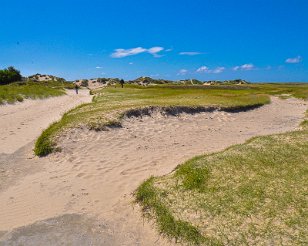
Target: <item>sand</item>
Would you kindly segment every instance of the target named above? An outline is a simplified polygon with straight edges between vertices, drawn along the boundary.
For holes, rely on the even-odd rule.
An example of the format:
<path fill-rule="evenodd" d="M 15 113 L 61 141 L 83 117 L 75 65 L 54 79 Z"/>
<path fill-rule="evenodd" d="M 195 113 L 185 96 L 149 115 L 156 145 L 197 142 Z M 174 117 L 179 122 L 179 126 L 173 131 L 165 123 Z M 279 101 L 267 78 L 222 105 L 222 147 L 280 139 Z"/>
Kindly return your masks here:
<path fill-rule="evenodd" d="M 0 156 L 0 245 L 30 245 L 34 242 L 43 245 L 59 245 L 63 242 L 73 242 L 73 245 L 168 245 L 173 243 L 159 236 L 152 223 L 142 219 L 140 208 L 134 203 L 132 194 L 141 182 L 152 175 L 163 175 L 172 171 L 177 165 L 194 156 L 220 150 L 234 144 L 242 143 L 253 136 L 280 133 L 296 129 L 303 118 L 308 103 L 294 99 L 282 100 L 273 97 L 271 104 L 247 112 L 231 113 L 217 111 L 197 114 L 182 114 L 178 116 L 165 116 L 157 112 L 150 116 L 124 119 L 122 128 L 114 128 L 107 131 L 96 132 L 83 129 L 75 129 L 63 136 L 60 142 L 63 151 L 44 158 L 34 157 L 32 151 L 33 143 L 26 144 L 13 154 Z"/>
<path fill-rule="evenodd" d="M 24 102 L 10 105 L 0 106 L 0 127 L 1 131 L 0 140 L 0 154 L 3 153 L 10 154 L 37 138 L 41 133 L 43 129 L 47 128 L 49 124 L 60 119 L 62 114 L 68 110 L 82 103 L 91 102 L 91 97 L 88 90 L 80 90 L 78 96 L 76 95 L 74 90 L 66 90 L 67 95 L 58 97 L 53 97 L 41 100 L 25 100 Z"/>

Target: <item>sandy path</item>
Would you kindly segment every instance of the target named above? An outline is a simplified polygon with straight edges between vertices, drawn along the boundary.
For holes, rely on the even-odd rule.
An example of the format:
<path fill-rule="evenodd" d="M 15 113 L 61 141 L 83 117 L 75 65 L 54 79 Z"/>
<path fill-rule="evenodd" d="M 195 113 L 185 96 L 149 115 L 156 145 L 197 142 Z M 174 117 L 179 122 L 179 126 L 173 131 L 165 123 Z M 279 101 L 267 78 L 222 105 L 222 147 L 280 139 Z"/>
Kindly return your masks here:
<path fill-rule="evenodd" d="M 2 242 L 6 245 L 14 245 L 20 243 L 24 245 L 29 245 L 35 241 L 45 245 L 55 245 L 64 240 L 70 240 L 76 245 L 89 245 L 89 239 L 93 245 L 164 245 L 169 243 L 158 236 L 152 225 L 143 221 L 138 207 L 133 206 L 131 193 L 135 190 L 142 181 L 152 175 L 162 175 L 171 171 L 179 164 L 192 157 L 203 153 L 221 150 L 231 145 L 243 142 L 253 136 L 284 132 L 295 129 L 302 119 L 307 106 L 305 102 L 293 99 L 283 100 L 273 98 L 271 104 L 251 111 L 236 113 L 216 112 L 191 115 L 184 114 L 178 117 L 165 117 L 159 114 L 149 117 L 125 119 L 122 128 L 99 132 L 83 130 L 75 130 L 63 137 L 61 144 L 64 152 L 53 154 L 46 158 L 22 158 L 31 155 L 31 145 L 27 146 L 5 159 L 6 166 L 0 174 L 4 179 L 10 177 L 19 177 L 19 180 L 9 187 L 3 186 L 0 192 L 0 228 L 3 232 Z M 18 170 L 22 170 L 23 166 L 32 167 L 23 178 Z M 16 173 L 10 173 L 9 168 L 12 164 Z M 84 226 L 75 228 L 78 223 Z M 5 231 L 14 230 L 5 234 Z"/>
<path fill-rule="evenodd" d="M 72 90 L 67 90 L 67 95 L 40 100 L 26 100 L 25 102 L 11 105 L 0 106 L 0 154 L 3 153 L 9 154 L 14 152 L 28 143 L 31 142 L 39 136 L 43 129 L 47 128 L 50 123 L 60 119 L 63 113 L 79 104 L 92 101 L 88 90 L 80 90 L 79 96 Z"/>

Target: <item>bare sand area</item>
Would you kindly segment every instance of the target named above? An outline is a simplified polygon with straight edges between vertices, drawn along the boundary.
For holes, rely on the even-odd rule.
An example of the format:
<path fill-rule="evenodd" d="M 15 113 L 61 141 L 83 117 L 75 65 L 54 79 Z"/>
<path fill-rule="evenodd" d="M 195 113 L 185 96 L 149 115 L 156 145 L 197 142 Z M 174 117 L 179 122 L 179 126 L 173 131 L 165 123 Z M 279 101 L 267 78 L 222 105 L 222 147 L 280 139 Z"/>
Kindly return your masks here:
<path fill-rule="evenodd" d="M 62 114 L 68 110 L 82 103 L 91 102 L 92 95 L 91 97 L 88 90 L 79 90 L 79 94 L 77 96 L 74 90 L 66 90 L 67 95 L 39 100 L 25 100 L 25 102 L 8 105 L 0 106 L 0 127 L 1 131 L 0 140 L 0 154 L 3 153 L 9 154 L 14 152 L 28 143 L 31 142 L 39 136 L 43 129 L 47 128 L 48 125 L 53 122 L 60 119 Z"/>
<path fill-rule="evenodd" d="M 296 129 L 303 118 L 308 103 L 295 99 L 283 100 L 273 97 L 271 104 L 250 111 L 233 113 L 218 111 L 193 114 L 181 114 L 177 116 L 168 116 L 155 112 L 150 116 L 123 119 L 122 127 L 99 132 L 82 129 L 74 129 L 61 138 L 60 145 L 63 150 L 44 158 L 34 157 L 32 151 L 33 143 L 29 143 L 13 154 L 0 156 L 0 245 L 65 245 L 68 241 L 73 245 L 167 245 L 172 243 L 158 235 L 152 223 L 142 219 L 139 207 L 133 203 L 132 194 L 141 182 L 152 175 L 163 175 L 169 173 L 179 164 L 197 155 L 222 150 L 231 145 L 241 143 L 254 136 L 285 132 Z"/>

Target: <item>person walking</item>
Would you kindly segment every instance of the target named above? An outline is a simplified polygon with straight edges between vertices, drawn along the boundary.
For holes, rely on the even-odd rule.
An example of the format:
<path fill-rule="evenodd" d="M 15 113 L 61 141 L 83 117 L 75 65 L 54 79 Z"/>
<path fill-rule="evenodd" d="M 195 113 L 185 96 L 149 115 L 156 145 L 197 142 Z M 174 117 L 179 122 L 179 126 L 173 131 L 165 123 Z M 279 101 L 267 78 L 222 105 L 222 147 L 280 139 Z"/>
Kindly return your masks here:
<path fill-rule="evenodd" d="M 76 83 L 75 85 L 75 90 L 77 95 L 78 93 L 79 87 Z"/>
<path fill-rule="evenodd" d="M 125 87 L 124 86 L 124 80 L 122 79 L 120 80 L 121 88 Z"/>

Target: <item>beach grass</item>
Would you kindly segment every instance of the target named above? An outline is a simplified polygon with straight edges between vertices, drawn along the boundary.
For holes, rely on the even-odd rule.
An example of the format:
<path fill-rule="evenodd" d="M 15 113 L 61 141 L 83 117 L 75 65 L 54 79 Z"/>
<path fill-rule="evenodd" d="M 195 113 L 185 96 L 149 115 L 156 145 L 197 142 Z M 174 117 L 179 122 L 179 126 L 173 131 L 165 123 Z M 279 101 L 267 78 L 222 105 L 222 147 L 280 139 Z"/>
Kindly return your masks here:
<path fill-rule="evenodd" d="M 196 157 L 177 167 L 175 171 L 168 175 L 161 177 L 152 177 L 145 181 L 136 191 L 136 200 L 141 204 L 145 216 L 154 219 L 160 232 L 172 239 L 195 245 L 305 245 L 308 241 L 308 213 L 307 197 L 308 169 L 308 133 L 307 128 L 302 130 L 283 134 L 254 138 L 243 144 L 233 146 L 221 152 Z M 187 228 L 183 231 L 177 228 L 184 224 Z M 166 221 L 172 221 L 172 225 L 166 225 Z M 187 230 L 193 232 L 186 234 Z"/>
<path fill-rule="evenodd" d="M 79 127 L 86 127 L 92 130 L 104 130 L 108 126 L 121 126 L 121 120 L 126 113 L 132 110 L 140 110 L 151 107 L 157 107 L 165 109 L 184 107 L 191 109 L 212 107 L 227 110 L 242 110 L 259 106 L 270 103 L 270 99 L 269 95 L 291 96 L 304 99 L 308 98 L 308 84 L 259 84 L 237 85 L 205 86 L 185 86 L 169 84 L 170 85 L 163 85 L 149 86 L 145 87 L 136 85 L 127 85 L 123 88 L 118 87 L 108 87 L 89 92 L 94 95 L 92 103 L 82 105 L 64 114 L 61 120 L 53 124 L 43 132 L 36 142 L 35 147 L 35 154 L 39 156 L 44 156 L 60 148 L 57 147 L 57 138 L 64 131 L 70 128 Z"/>
<path fill-rule="evenodd" d="M 108 126 L 119 126 L 123 117 L 128 112 L 135 110 L 140 110 L 151 107 L 163 108 L 172 112 L 172 108 L 185 107 L 188 109 L 196 109 L 212 107 L 228 110 L 246 109 L 250 107 L 255 107 L 270 103 L 269 96 L 261 93 L 257 94 L 253 93 L 251 89 L 224 88 L 210 89 L 190 88 L 178 86 L 176 87 L 164 87 L 156 86 L 146 87 L 131 85 L 124 88 L 108 87 L 100 90 L 92 91 L 93 96 L 93 102 L 81 105 L 65 114 L 60 121 L 53 124 L 43 132 L 36 142 L 35 147 L 35 155 L 42 156 L 49 154 L 57 148 L 56 138 L 65 130 L 73 127 L 86 127 L 93 130 L 104 130 Z"/>
<path fill-rule="evenodd" d="M 10 103 L 8 104 L 14 103 L 18 101 L 21 102 L 25 99 L 39 99 L 56 96 L 64 95 L 65 93 L 64 88 L 70 89 L 74 88 L 72 84 L 67 82 L 58 82 L 54 81 L 44 82 L 33 82 L 30 81 L 26 82 L 17 82 L 6 85 L 0 85 L 0 104 Z"/>

